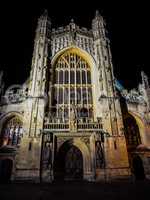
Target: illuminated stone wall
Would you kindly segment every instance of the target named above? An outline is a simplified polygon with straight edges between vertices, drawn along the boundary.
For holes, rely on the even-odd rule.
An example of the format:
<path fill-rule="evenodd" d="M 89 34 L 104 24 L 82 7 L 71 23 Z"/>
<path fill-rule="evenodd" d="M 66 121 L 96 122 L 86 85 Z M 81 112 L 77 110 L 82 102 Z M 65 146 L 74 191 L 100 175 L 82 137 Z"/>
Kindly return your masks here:
<path fill-rule="evenodd" d="M 95 130 L 88 133 L 86 139 L 84 129 L 82 133 L 85 137 L 77 136 L 78 132 L 71 131 L 64 136 L 58 137 L 62 134 L 61 130 L 56 133 L 59 141 L 57 145 L 58 150 L 60 147 L 60 141 L 66 141 L 71 138 L 73 142 L 81 151 L 83 155 L 84 174 L 83 175 L 84 179 L 91 181 L 110 180 L 114 178 L 121 178 L 130 177 L 131 173 L 129 164 L 127 147 L 126 144 L 123 120 L 123 116 L 120 103 L 120 99 L 115 84 L 115 80 L 110 49 L 110 43 L 105 33 L 105 22 L 100 14 L 96 11 L 96 15 L 92 22 L 92 26 L 91 31 L 85 28 L 81 28 L 75 24 L 73 20 L 66 26 L 55 29 L 51 28 L 51 22 L 46 12 L 39 18 L 35 36 L 34 47 L 30 76 L 22 87 L 18 89 L 19 99 L 17 94 L 12 103 L 8 97 L 11 94 L 13 86 L 9 91 L 9 95 L 5 93 L 6 102 L 1 103 L 0 110 L 1 114 L 0 119 L 0 130 L 2 135 L 3 125 L 10 116 L 17 115 L 22 120 L 23 124 L 24 133 L 19 147 L 14 161 L 15 168 L 14 173 L 14 179 L 28 179 L 38 181 L 40 180 L 40 170 L 42 135 L 43 126 L 46 120 L 49 121 L 52 116 L 51 110 L 52 102 L 53 82 L 56 64 L 60 56 L 67 52 L 74 52 L 79 56 L 85 59 L 90 68 L 92 84 L 93 106 L 93 112 L 94 114 L 93 121 L 97 123 L 99 118 L 103 126 L 104 141 L 100 141 L 102 145 L 104 162 L 97 168 L 96 159 L 96 155 L 95 144 L 97 140 L 97 134 Z M 149 112 L 148 108 L 149 104 L 148 85 L 144 85 L 145 77 L 143 74 L 143 86 L 138 90 L 143 91 L 143 96 L 134 91 L 129 92 L 125 91 L 121 91 L 121 95 L 126 98 L 128 111 L 134 116 L 137 121 L 139 126 L 142 143 L 148 146 L 150 145 L 149 126 Z M 131 96 L 135 96 L 140 98 L 139 102 L 131 102 Z M 43 176 L 45 181 L 51 181 L 47 177 L 49 173 L 45 171 Z"/>

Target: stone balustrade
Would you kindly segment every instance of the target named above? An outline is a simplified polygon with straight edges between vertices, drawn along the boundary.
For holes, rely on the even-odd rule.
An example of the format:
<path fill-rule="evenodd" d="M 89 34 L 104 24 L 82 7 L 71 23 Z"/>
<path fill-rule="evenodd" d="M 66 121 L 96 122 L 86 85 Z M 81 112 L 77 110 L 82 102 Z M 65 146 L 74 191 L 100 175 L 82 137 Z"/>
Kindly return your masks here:
<path fill-rule="evenodd" d="M 102 124 L 97 122 L 88 122 L 90 123 L 84 122 L 86 123 L 77 123 L 77 130 L 78 132 L 83 131 L 98 131 L 102 130 Z M 49 130 L 58 132 L 56 131 L 70 131 L 70 127 L 69 123 L 59 123 L 55 122 L 57 123 L 45 123 L 44 126 L 44 130 Z"/>

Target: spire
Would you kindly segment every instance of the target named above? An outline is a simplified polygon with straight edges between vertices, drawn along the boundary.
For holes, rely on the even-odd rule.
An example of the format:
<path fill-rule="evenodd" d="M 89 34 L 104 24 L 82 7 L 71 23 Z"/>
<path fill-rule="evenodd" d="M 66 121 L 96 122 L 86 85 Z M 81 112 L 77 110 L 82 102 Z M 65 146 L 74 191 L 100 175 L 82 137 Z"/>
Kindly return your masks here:
<path fill-rule="evenodd" d="M 36 30 L 36 38 L 39 38 L 39 35 L 43 35 L 50 34 L 47 32 L 50 32 L 51 28 L 51 21 L 49 17 L 48 16 L 48 11 L 45 9 L 41 16 L 38 18 L 38 22 Z"/>
<path fill-rule="evenodd" d="M 46 19 L 50 21 L 50 19 L 48 15 L 48 10 L 46 8 L 42 14 L 39 19 L 41 20 Z"/>
<path fill-rule="evenodd" d="M 99 11 L 100 10 L 96 10 L 95 12 L 95 16 L 94 19 L 98 19 L 103 20 L 103 18 Z"/>
<path fill-rule="evenodd" d="M 105 37 L 105 22 L 102 16 L 100 15 L 99 10 L 96 10 L 94 19 L 92 21 L 92 28 L 94 35 L 95 38 L 101 37 Z"/>
<path fill-rule="evenodd" d="M 74 22 L 74 21 L 73 17 L 70 22 L 70 26 L 71 30 L 74 30 L 76 26 Z"/>
<path fill-rule="evenodd" d="M 74 23 L 74 19 L 72 17 L 71 22 L 72 23 Z"/>
<path fill-rule="evenodd" d="M 103 23 L 104 21 L 102 16 L 99 11 L 100 10 L 96 10 L 95 12 L 95 16 L 93 20 L 91 21 L 94 23 L 98 22 L 98 21 Z"/>
<path fill-rule="evenodd" d="M 43 16 L 48 16 L 48 11 L 49 10 L 45 9 L 42 15 Z"/>
<path fill-rule="evenodd" d="M 99 10 L 96 10 L 95 14 L 95 18 L 102 16 L 100 15 Z"/>

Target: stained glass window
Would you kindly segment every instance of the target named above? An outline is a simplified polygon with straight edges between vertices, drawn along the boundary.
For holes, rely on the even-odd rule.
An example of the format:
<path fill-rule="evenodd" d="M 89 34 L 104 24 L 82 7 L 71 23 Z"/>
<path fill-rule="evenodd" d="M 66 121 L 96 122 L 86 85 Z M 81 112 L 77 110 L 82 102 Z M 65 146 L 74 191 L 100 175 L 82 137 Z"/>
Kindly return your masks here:
<path fill-rule="evenodd" d="M 53 100 L 54 96 L 57 101 L 56 106 L 57 117 L 58 116 L 60 112 L 60 108 L 61 108 L 61 112 L 66 112 L 60 116 L 69 117 L 69 112 L 66 107 L 67 105 L 69 109 L 70 104 L 74 104 L 77 108 L 77 112 L 79 113 L 82 108 L 87 108 L 88 113 L 87 116 L 91 118 L 93 117 L 93 108 L 92 93 L 91 74 L 90 67 L 88 63 L 84 58 L 74 51 L 70 50 L 61 55 L 56 62 L 54 67 L 55 74 L 55 78 L 53 84 L 55 95 L 51 97 Z M 81 116 L 80 114 L 77 116 Z"/>
<path fill-rule="evenodd" d="M 17 117 L 15 116 L 6 121 L 2 129 L 0 140 L 0 146 L 3 145 L 10 145 L 14 146 L 15 145 L 19 145 L 21 141 L 21 139 L 23 136 L 23 126 L 22 121 Z"/>

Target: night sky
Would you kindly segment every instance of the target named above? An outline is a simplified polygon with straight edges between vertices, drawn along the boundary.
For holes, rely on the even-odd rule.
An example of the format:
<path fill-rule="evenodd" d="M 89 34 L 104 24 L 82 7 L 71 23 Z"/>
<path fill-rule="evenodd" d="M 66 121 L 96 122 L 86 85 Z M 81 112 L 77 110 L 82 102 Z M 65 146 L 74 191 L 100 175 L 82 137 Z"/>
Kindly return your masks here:
<path fill-rule="evenodd" d="M 138 82 L 141 80 L 139 71 L 144 70 L 150 78 L 150 72 L 149 68 L 150 64 L 149 57 L 150 48 L 149 39 L 150 35 L 149 26 L 149 21 L 150 15 L 148 3 L 146 3 L 142 0 L 141 3 L 137 1 L 133 2 L 120 0 L 121 1 L 116 1 L 100 0 L 96 2 L 94 0 L 86 1 L 50 1 L 52 0 L 46 1 L 42 0 L 40 3 L 24 1 L 23 0 L 19 3 L 14 1 L 4 3 L 0 7 L 0 69 L 3 69 L 5 74 L 6 85 L 23 83 L 28 78 L 30 70 L 35 32 L 38 17 L 43 13 L 44 9 L 47 9 L 52 22 L 52 27 L 67 25 L 73 17 L 77 25 L 89 28 L 91 27 L 91 22 L 95 14 L 95 10 L 98 9 L 106 21 L 110 39 L 113 59 L 114 70 L 116 78 L 123 84 L 123 86 L 129 89 L 133 87 L 137 87 Z"/>

